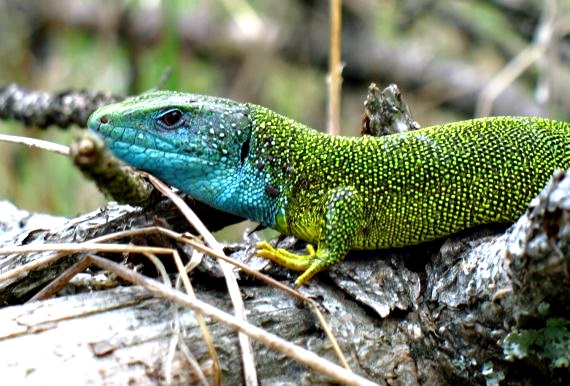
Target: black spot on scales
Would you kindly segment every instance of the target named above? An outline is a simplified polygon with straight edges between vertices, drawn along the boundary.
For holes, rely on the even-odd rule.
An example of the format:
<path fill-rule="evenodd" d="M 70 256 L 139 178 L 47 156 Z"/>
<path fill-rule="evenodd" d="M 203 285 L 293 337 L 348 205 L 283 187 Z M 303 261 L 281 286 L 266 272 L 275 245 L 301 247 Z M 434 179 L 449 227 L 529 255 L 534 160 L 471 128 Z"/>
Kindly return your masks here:
<path fill-rule="evenodd" d="M 242 143 L 240 155 L 240 159 L 243 166 L 243 164 L 246 158 L 249 153 L 250 145 L 250 140 L 249 138 L 243 143 Z"/>
<path fill-rule="evenodd" d="M 273 198 L 277 198 L 278 197 L 280 193 L 279 192 L 276 188 L 269 184 L 268 183 L 265 187 L 265 190 L 269 197 Z"/>

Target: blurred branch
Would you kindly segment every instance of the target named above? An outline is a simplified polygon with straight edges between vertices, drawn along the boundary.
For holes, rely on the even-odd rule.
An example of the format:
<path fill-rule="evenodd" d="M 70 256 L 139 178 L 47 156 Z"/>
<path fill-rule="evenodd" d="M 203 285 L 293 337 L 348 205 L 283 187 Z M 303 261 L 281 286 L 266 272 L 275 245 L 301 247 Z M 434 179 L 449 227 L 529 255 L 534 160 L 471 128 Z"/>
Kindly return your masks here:
<path fill-rule="evenodd" d="M 111 153 L 105 146 L 102 140 L 89 131 L 84 131 L 71 146 L 71 157 L 76 167 L 82 172 L 84 177 L 94 182 L 106 198 L 125 204 L 143 206 L 149 204 L 152 196 L 153 188 L 139 173 L 116 158 Z"/>
<path fill-rule="evenodd" d="M 363 79 L 387 79 L 404 87 L 421 87 L 425 89 L 429 89 L 430 93 L 438 96 L 441 103 L 469 115 L 473 114 L 478 94 L 494 75 L 462 60 L 443 59 L 420 49 L 416 46 L 412 47 L 381 45 L 375 45 L 371 39 L 366 38 L 362 41 L 354 41 L 352 47 L 355 52 L 366 52 L 366 55 L 350 56 L 350 62 L 345 71 L 345 80 L 351 75 L 358 76 Z M 533 99 L 531 93 L 518 84 L 512 84 L 507 87 L 493 106 L 493 115 L 543 115 L 543 111 Z M 345 39 L 346 47 L 352 44 Z"/>
<path fill-rule="evenodd" d="M 21 122 L 26 126 L 45 128 L 52 125 L 64 128 L 74 124 L 84 128 L 90 114 L 99 107 L 123 99 L 108 93 L 89 90 L 71 90 L 54 93 L 27 90 L 15 84 L 0 86 L 0 119 L 13 119 Z"/>
<path fill-rule="evenodd" d="M 392 45 L 376 40 L 367 28 L 345 28 L 342 57 L 346 58 L 347 64 L 343 71 L 345 84 L 352 82 L 363 82 L 367 84 L 371 81 L 391 83 L 397 83 L 404 88 L 422 87 L 436 93 L 447 106 L 472 116 L 479 93 L 495 74 L 466 61 L 447 59 L 404 42 Z M 251 46 L 264 46 L 266 40 L 274 36 L 271 24 L 265 23 L 258 33 L 245 39 L 236 35 L 232 25 L 220 24 L 219 15 L 202 8 L 199 12 L 187 12 L 179 15 L 177 35 L 181 37 L 184 46 L 197 54 L 223 61 L 239 59 L 251 54 Z M 157 43 L 163 24 L 160 13 L 137 10 L 124 21 L 130 25 L 122 25 L 116 20 L 117 14 L 95 5 L 84 4 L 83 12 L 73 11 L 76 7 L 64 0 L 49 6 L 41 5 L 34 11 L 57 25 L 71 25 L 95 32 L 119 25 L 129 31 L 127 45 L 143 47 Z M 282 41 L 278 49 L 288 60 L 306 65 L 308 60 L 324 69 L 328 66 L 328 47 L 318 43 L 320 39 L 307 39 L 307 36 L 327 36 L 326 24 L 309 20 L 290 31 L 290 35 Z M 510 84 L 494 104 L 492 114 L 505 115 L 544 115 L 544 111 L 533 99 L 531 93 L 519 84 Z"/>
<path fill-rule="evenodd" d="M 490 115 L 492 110 L 493 105 L 499 95 L 510 85 L 530 66 L 539 58 L 540 52 L 534 44 L 522 51 L 488 82 L 480 92 L 475 109 L 475 116 L 482 117 Z"/>
<path fill-rule="evenodd" d="M 493 104 L 506 87 L 510 84 L 534 63 L 537 63 L 540 69 L 540 75 L 537 88 L 537 99 L 540 104 L 546 105 L 551 94 L 551 87 L 553 83 L 553 77 L 548 75 L 555 70 L 550 64 L 554 61 L 556 56 L 552 52 L 554 48 L 553 39 L 558 35 L 556 29 L 559 6 L 557 0 L 546 0 L 544 4 L 543 14 L 539 25 L 537 29 L 535 38 L 532 44 L 522 51 L 499 72 L 482 90 L 477 101 L 475 113 L 476 116 L 487 116 L 491 114 Z"/>

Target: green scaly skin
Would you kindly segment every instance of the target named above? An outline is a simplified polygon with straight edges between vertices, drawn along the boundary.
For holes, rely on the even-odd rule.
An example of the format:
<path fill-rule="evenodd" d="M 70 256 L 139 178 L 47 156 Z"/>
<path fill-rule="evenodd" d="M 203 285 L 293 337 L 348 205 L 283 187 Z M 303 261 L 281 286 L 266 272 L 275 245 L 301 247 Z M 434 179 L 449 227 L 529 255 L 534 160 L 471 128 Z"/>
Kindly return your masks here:
<path fill-rule="evenodd" d="M 379 137 L 333 137 L 316 131 L 259 106 L 205 96 L 162 91 L 150 93 L 99 109 L 89 119 L 89 127 L 101 135 L 114 153 L 129 164 L 152 173 L 197 199 L 218 209 L 254 220 L 286 234 L 294 235 L 317 246 L 316 252 L 309 244 L 307 255 L 298 255 L 262 242 L 258 246 L 258 254 L 286 267 L 303 272 L 295 284 L 300 286 L 321 270 L 341 261 L 350 249 L 378 249 L 411 245 L 443 237 L 479 224 L 515 221 L 547 182 L 554 170 L 570 168 L 570 124 L 539 118 L 517 117 L 494 117 L 451 123 L 410 132 Z"/>

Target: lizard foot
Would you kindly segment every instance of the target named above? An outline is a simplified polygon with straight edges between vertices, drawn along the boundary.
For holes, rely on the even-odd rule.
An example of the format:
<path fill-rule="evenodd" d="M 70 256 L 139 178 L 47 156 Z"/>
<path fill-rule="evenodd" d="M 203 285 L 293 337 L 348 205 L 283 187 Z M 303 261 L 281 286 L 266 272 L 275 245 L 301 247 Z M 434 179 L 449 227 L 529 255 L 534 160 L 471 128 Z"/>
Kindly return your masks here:
<path fill-rule="evenodd" d="M 306 256 L 294 253 L 282 248 L 276 248 L 268 243 L 267 241 L 263 241 L 256 244 L 258 256 L 268 259 L 279 265 L 292 270 L 299 271 L 303 271 L 303 273 L 295 282 L 296 289 L 305 283 L 317 273 L 322 270 L 327 266 L 326 262 L 318 258 L 313 246 L 309 244 L 306 246 L 307 252 Z"/>

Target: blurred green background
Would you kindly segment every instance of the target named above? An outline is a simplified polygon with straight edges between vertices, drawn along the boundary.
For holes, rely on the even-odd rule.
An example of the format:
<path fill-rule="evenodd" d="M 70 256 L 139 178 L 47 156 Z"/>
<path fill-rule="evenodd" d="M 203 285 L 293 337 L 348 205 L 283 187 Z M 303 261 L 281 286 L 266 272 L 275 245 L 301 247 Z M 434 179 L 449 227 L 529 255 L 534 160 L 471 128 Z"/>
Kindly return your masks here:
<path fill-rule="evenodd" d="M 28 88 L 50 91 L 85 88 L 109 91 L 121 95 L 134 94 L 159 86 L 166 69 L 171 71 L 161 88 L 216 95 L 260 104 L 319 129 L 325 128 L 329 1 L 193 0 L 89 0 L 0 0 L 0 84 L 17 83 Z M 485 88 L 514 58 L 527 59 L 530 66 L 511 82 L 507 78 L 505 91 L 499 93 L 489 114 L 511 114 L 540 115 L 568 121 L 570 115 L 570 0 L 508 0 L 468 1 L 446 0 L 344 0 L 343 5 L 343 49 L 344 73 L 342 119 L 343 132 L 349 136 L 359 133 L 367 87 L 371 81 L 383 87 L 394 82 L 398 84 L 417 121 L 423 126 L 473 117 L 477 112 Z M 105 201 L 92 185 L 85 181 L 66 158 L 18 145 L 0 143 L 0 199 L 10 200 L 23 209 L 72 216 L 100 207 Z M 14 122 L 0 121 L 0 132 L 42 138 L 68 145 L 79 128 L 38 130 Z"/>

